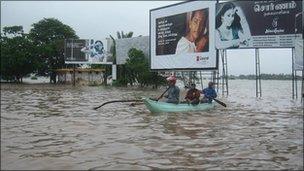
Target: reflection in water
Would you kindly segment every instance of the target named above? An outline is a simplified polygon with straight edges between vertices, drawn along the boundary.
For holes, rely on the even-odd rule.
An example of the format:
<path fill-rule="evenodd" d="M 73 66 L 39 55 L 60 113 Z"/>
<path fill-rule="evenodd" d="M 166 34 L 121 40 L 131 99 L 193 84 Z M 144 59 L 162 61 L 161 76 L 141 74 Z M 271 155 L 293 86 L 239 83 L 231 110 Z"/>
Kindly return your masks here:
<path fill-rule="evenodd" d="M 1 169 L 122 169 L 218 169 L 303 169 L 303 111 L 300 100 L 291 100 L 291 95 L 290 81 L 262 81 L 263 98 L 255 99 L 255 81 L 234 80 L 229 82 L 230 86 L 230 97 L 220 99 L 228 104 L 228 108 L 224 108 L 218 105 L 214 110 L 200 112 L 152 114 L 142 105 L 132 107 L 125 103 L 114 103 L 105 106 L 96 111 L 91 109 L 106 101 L 121 99 L 133 99 L 137 97 L 147 96 L 154 97 L 161 94 L 163 90 L 139 90 L 132 88 L 94 87 L 76 87 L 56 85 L 27 85 L 1 84 Z"/>

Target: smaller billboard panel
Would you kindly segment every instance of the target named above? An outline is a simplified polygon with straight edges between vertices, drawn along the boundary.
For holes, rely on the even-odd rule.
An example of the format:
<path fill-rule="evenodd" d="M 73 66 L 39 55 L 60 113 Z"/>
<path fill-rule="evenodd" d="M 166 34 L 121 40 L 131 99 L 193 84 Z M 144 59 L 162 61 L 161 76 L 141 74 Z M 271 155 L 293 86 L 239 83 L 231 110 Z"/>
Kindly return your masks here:
<path fill-rule="evenodd" d="M 218 49 L 247 48 L 272 48 L 276 47 L 281 48 L 295 47 L 294 38 L 302 35 L 302 16 L 298 16 L 302 11 L 302 1 L 270 0 L 267 1 L 263 0 L 257 0 L 255 1 L 236 1 L 219 3 L 216 7 L 216 25 L 215 29 L 216 45 L 217 50 Z"/>
<path fill-rule="evenodd" d="M 108 56 L 109 57 L 108 53 L 105 53 L 103 41 L 99 40 L 94 41 L 93 39 L 89 40 L 90 39 L 69 39 L 65 40 L 65 63 L 76 64 L 110 64 L 112 63 L 107 60 L 109 60 Z"/>
<path fill-rule="evenodd" d="M 303 40 L 304 42 L 303 38 L 297 38 L 295 41 L 295 55 L 294 53 L 295 57 L 294 64 L 294 69 L 299 71 L 303 71 L 303 57 L 304 59 L 303 50 Z"/>

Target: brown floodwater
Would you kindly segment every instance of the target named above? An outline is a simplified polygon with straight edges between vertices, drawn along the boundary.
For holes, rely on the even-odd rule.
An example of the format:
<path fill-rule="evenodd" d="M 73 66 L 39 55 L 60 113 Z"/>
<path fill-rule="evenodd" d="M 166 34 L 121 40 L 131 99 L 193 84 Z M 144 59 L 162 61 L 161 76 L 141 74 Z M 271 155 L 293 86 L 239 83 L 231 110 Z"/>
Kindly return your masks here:
<path fill-rule="evenodd" d="M 290 169 L 303 170 L 303 108 L 300 100 L 291 100 L 291 81 L 262 81 L 262 98 L 255 98 L 255 81 L 230 80 L 229 85 L 229 97 L 218 97 L 227 104 L 227 108 L 217 105 L 215 109 L 199 112 L 151 114 L 143 105 L 131 106 L 127 103 L 115 103 L 106 105 L 96 110 L 91 109 L 109 100 L 141 98 L 145 96 L 150 97 L 157 97 L 164 91 L 164 87 L 158 90 L 129 88 L 105 87 L 73 87 L 69 85 L 61 85 L 39 84 L 32 85 L 10 84 L 1 84 L 1 169 L 54 169 L 58 170 L 77 169 L 126 169 L 130 170 L 163 169 L 177 169 L 242 170 L 246 169 L 265 170 L 275 170 Z"/>

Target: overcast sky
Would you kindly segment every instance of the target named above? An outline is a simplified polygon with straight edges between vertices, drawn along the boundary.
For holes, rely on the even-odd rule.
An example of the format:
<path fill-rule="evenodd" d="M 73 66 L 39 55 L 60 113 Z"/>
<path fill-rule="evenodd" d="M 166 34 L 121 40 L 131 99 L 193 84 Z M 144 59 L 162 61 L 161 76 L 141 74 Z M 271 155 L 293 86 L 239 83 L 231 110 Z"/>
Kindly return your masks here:
<path fill-rule="evenodd" d="M 135 37 L 140 35 L 149 36 L 149 10 L 155 8 L 177 3 L 181 1 L 88 1 L 90 2 L 82 1 L 1 1 L 1 29 L 6 26 L 22 25 L 26 34 L 32 28 L 31 24 L 35 23 L 44 18 L 55 18 L 72 27 L 80 38 L 85 39 L 104 39 L 110 35 L 116 36 L 116 31 L 122 31 L 126 32 L 133 31 Z M 291 49 L 260 49 L 261 73 L 280 73 L 291 74 Z M 255 74 L 255 58 L 254 49 L 247 50 L 228 50 L 228 74 L 238 75 L 241 74 Z"/>

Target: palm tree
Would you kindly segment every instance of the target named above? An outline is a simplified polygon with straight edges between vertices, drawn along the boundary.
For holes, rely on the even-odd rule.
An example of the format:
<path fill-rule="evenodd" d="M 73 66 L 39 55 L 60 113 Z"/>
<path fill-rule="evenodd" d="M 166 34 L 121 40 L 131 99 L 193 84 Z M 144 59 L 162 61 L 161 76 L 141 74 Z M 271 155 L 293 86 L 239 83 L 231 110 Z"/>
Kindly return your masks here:
<path fill-rule="evenodd" d="M 125 32 L 121 31 L 122 32 L 117 31 L 117 38 L 120 39 L 127 38 L 131 38 L 133 36 L 133 32 L 132 31 L 126 34 L 123 33 Z"/>
<path fill-rule="evenodd" d="M 110 37 L 112 39 L 113 43 L 111 46 L 110 51 L 110 53 L 112 53 L 113 64 L 116 64 L 116 42 L 113 36 L 111 34 Z M 122 32 L 117 31 L 117 39 L 130 38 L 133 36 L 133 32 L 131 31 L 126 34 L 125 35 L 123 31 L 120 31 Z M 116 78 L 120 78 L 122 74 L 123 72 L 124 74 L 125 70 L 123 66 L 122 67 L 121 69 L 119 66 L 118 66 L 117 70 L 124 71 L 121 73 L 122 72 L 118 72 L 117 75 L 118 77 Z"/>
<path fill-rule="evenodd" d="M 116 42 L 112 35 L 110 35 L 111 40 L 112 38 L 113 43 L 110 49 L 110 53 L 112 53 L 113 63 L 116 64 Z M 123 31 L 120 31 L 122 32 L 117 31 L 117 39 L 130 38 L 133 36 L 133 32 L 131 31 L 126 34 L 125 35 Z"/>

